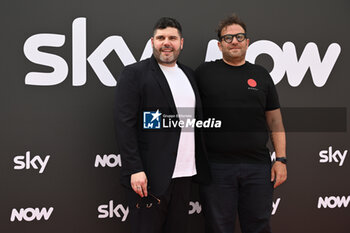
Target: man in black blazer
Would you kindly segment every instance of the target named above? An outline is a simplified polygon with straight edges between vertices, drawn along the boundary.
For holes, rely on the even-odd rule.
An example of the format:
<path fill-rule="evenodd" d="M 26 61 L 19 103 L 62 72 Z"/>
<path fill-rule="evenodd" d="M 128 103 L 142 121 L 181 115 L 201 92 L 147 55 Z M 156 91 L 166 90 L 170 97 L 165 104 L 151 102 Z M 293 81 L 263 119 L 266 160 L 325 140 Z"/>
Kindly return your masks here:
<path fill-rule="evenodd" d="M 183 47 L 183 42 L 181 25 L 173 18 L 162 18 L 155 24 L 152 38 L 153 54 L 151 58 L 142 61 L 125 67 L 118 78 L 116 101 L 116 112 L 115 117 L 117 138 L 122 160 L 122 184 L 129 188 L 127 192 L 130 210 L 130 219 L 133 233 L 145 232 L 150 233 L 186 232 L 189 207 L 190 184 L 193 176 L 200 182 L 209 182 L 209 169 L 200 129 L 185 129 L 177 126 L 165 128 L 161 119 L 172 118 L 172 122 L 178 122 L 184 119 L 181 113 L 192 113 L 197 120 L 203 118 L 199 108 L 201 104 L 197 87 L 195 83 L 194 74 L 191 69 L 177 62 L 178 57 Z"/>

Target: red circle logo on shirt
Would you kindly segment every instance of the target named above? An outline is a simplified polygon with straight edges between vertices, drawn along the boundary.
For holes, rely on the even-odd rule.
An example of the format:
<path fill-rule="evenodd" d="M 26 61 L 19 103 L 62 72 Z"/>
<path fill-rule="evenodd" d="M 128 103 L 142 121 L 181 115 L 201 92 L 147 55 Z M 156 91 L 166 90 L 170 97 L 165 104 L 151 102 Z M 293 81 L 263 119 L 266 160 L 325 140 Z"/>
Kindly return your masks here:
<path fill-rule="evenodd" d="M 253 79 L 249 79 L 247 82 L 250 87 L 256 87 L 257 86 L 257 82 Z"/>

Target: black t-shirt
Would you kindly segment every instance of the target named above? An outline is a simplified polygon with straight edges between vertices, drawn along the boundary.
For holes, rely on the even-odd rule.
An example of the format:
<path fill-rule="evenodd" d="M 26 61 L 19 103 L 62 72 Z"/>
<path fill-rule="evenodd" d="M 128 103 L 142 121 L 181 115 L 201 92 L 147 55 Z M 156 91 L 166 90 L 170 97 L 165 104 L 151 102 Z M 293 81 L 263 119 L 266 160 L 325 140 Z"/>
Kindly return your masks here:
<path fill-rule="evenodd" d="M 219 129 L 210 129 L 204 131 L 205 141 L 209 155 L 209 159 L 214 162 L 237 163 L 270 163 L 269 149 L 266 146 L 268 139 L 268 133 L 265 115 L 265 111 L 277 109 L 280 107 L 276 90 L 272 79 L 267 70 L 260 66 L 247 62 L 241 66 L 232 66 L 227 64 L 222 60 L 215 60 L 217 61 L 204 63 L 197 68 L 196 73 L 197 82 L 202 100 L 204 118 L 214 118 L 222 121 L 222 127 Z"/>

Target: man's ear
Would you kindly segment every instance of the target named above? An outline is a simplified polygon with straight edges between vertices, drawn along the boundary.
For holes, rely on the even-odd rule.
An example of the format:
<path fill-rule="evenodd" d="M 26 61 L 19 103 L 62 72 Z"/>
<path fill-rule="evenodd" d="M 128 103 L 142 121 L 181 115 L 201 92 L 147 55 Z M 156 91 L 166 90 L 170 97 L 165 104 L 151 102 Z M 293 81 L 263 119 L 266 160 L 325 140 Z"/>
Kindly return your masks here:
<path fill-rule="evenodd" d="M 221 52 L 222 52 L 222 45 L 220 41 L 218 41 L 218 46 Z"/>

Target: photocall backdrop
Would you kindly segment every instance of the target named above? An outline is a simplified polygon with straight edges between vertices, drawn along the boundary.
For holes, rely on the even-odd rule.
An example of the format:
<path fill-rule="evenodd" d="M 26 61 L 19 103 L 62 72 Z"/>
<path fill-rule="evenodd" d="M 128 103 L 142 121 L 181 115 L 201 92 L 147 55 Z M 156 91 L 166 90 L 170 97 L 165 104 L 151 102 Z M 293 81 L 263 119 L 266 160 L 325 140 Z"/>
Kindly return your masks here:
<path fill-rule="evenodd" d="M 203 62 L 220 58 L 215 31 L 217 22 L 234 11 L 246 22 L 251 43 L 247 56 L 248 61 L 262 65 L 268 69 L 278 90 L 287 132 L 288 181 L 275 190 L 271 224 L 274 232 L 291 233 L 299 232 L 336 233 L 349 232 L 350 203 L 350 175 L 348 118 L 350 81 L 348 77 L 349 51 L 349 1 L 227 1 L 110 1 L 106 0 L 94 1 L 46 1 L 40 0 L 22 1 L 2 1 L 0 9 L 1 39 L 0 117 L 1 121 L 0 140 L 0 231 L 8 233 L 109 232 L 129 232 L 128 219 L 129 209 L 119 181 L 121 163 L 114 132 L 113 114 L 116 79 L 122 67 L 150 56 L 152 51 L 149 42 L 154 22 L 164 15 L 178 19 L 183 26 L 184 46 L 180 61 L 194 69 Z M 200 202 L 196 192 L 198 187 L 194 185 L 189 210 L 191 223 L 189 231 L 196 233 L 203 232 L 203 219 Z"/>

